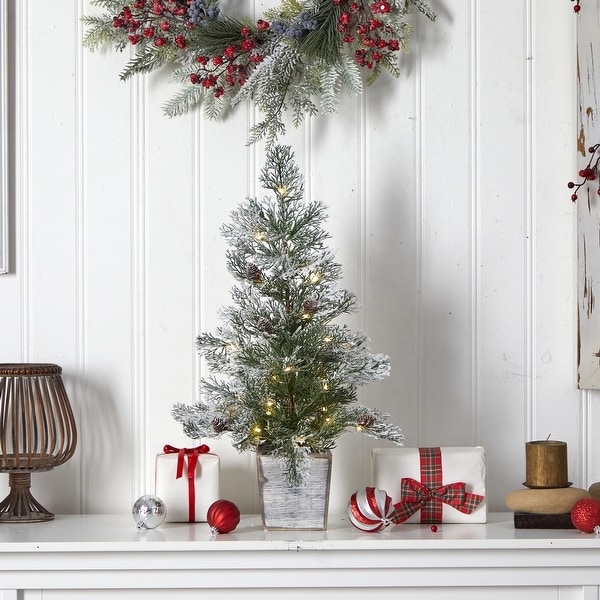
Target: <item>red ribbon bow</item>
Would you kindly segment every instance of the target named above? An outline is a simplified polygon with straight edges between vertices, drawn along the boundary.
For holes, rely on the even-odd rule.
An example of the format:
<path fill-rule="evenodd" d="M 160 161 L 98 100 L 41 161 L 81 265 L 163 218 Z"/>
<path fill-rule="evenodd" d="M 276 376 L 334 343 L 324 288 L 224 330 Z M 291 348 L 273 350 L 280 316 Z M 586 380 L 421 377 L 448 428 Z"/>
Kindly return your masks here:
<path fill-rule="evenodd" d="M 391 519 L 396 523 L 401 523 L 421 509 L 421 523 L 440 523 L 442 519 L 442 505 L 446 504 L 465 514 L 471 514 L 485 498 L 480 495 L 466 492 L 466 485 L 463 481 L 442 485 L 442 469 L 441 450 L 437 448 L 420 448 L 420 466 L 422 483 L 410 478 L 401 478 L 401 499 L 394 507 L 394 513 Z"/>
<path fill-rule="evenodd" d="M 204 444 L 198 447 L 192 448 L 177 448 L 167 444 L 163 449 L 165 454 L 173 454 L 177 452 L 178 456 L 176 474 L 176 479 L 182 478 L 185 460 L 187 456 L 188 503 L 188 522 L 195 522 L 195 474 L 196 468 L 200 454 L 209 453 L 210 447 Z"/>

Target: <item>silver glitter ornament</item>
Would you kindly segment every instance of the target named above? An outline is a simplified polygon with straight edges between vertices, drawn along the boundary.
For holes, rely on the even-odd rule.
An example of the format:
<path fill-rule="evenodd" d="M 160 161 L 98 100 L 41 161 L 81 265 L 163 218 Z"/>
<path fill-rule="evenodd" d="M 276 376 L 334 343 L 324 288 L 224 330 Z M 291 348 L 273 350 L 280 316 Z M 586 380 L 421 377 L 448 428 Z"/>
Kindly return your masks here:
<path fill-rule="evenodd" d="M 132 508 L 132 514 L 138 529 L 154 529 L 163 523 L 167 514 L 167 508 L 164 502 L 156 496 L 152 495 L 145 495 L 137 499 Z"/>

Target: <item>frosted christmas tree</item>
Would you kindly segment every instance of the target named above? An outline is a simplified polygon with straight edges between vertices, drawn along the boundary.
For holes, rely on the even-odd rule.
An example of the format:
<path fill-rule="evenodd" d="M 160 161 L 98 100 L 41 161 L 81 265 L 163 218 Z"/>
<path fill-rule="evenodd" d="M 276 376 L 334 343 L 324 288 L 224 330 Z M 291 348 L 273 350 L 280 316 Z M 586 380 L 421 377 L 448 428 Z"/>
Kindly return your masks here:
<path fill-rule="evenodd" d="M 400 428 L 388 423 L 388 414 L 357 404 L 357 390 L 361 386 L 389 375 L 389 357 L 370 352 L 366 335 L 334 322 L 337 317 L 356 311 L 357 301 L 355 294 L 338 287 L 342 269 L 325 243 L 331 236 L 322 228 L 326 217 L 324 204 L 317 201 L 305 202 L 302 178 L 289 147 L 278 145 L 270 147 L 260 179 L 263 188 L 273 195 L 260 200 L 249 198 L 231 213 L 231 224 L 223 225 L 222 232 L 229 244 L 227 260 L 229 270 L 238 282 L 232 289 L 233 304 L 222 310 L 223 325 L 213 333 L 202 333 L 196 342 L 211 374 L 201 381 L 203 400 L 195 405 L 175 404 L 172 413 L 175 420 L 182 423 L 185 434 L 194 439 L 229 434 L 238 451 L 264 449 L 283 460 L 288 481 L 292 485 L 300 484 L 306 472 L 310 452 L 321 453 L 334 447 L 337 439 L 347 429 L 356 429 L 370 436 L 401 444 L 403 437 Z"/>

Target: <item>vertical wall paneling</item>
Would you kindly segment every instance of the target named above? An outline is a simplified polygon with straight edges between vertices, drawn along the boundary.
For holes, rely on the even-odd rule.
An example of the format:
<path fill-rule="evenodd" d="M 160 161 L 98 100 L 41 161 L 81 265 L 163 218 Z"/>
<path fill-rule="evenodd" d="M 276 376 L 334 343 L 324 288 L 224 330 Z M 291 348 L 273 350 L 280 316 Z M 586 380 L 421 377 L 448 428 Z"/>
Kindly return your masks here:
<path fill-rule="evenodd" d="M 76 58 L 75 80 L 76 84 L 75 101 L 75 125 L 76 136 L 74 140 L 76 151 L 75 184 L 76 243 L 76 255 L 77 259 L 75 276 L 76 282 L 76 364 L 73 384 L 72 403 L 75 414 L 76 422 L 80 422 L 80 401 L 87 396 L 86 389 L 86 330 L 85 326 L 86 304 L 85 298 L 86 282 L 86 256 L 85 252 L 86 238 L 86 219 L 84 198 L 86 194 L 85 175 L 86 136 L 85 121 L 85 71 L 84 50 L 82 45 L 83 31 L 81 20 L 83 13 L 83 1 L 79 0 L 73 13 L 75 35 L 73 52 Z M 79 459 L 81 452 L 81 445 L 86 442 L 80 437 L 78 441 L 79 449 L 77 457 L 74 462 L 74 471 L 77 477 L 77 488 L 79 492 L 76 503 L 77 511 L 80 512 L 85 497 L 82 484 L 82 463 Z"/>
<path fill-rule="evenodd" d="M 412 383 L 412 388 L 416 405 L 416 420 L 412 424 L 417 437 L 412 443 L 408 442 L 408 446 L 424 446 L 425 419 L 424 412 L 423 391 L 424 387 L 423 350 L 425 345 L 423 341 L 423 270 L 423 157 L 422 80 L 421 76 L 422 52 L 418 52 L 415 62 L 416 66 L 414 81 L 414 123 L 413 146 L 411 150 L 413 155 L 414 209 L 414 245 L 415 249 L 414 264 L 414 326 L 412 339 L 416 354 L 416 362 L 415 369 L 416 377 Z M 419 46 L 423 48 L 427 46 L 426 40 L 430 39 L 426 34 L 426 29 L 422 29 L 418 23 L 417 27 Z M 408 371 L 403 374 L 408 376 Z"/>
<path fill-rule="evenodd" d="M 11 356 L 17 361 L 22 360 L 26 350 L 26 333 L 23 316 L 25 310 L 23 301 L 25 285 L 21 268 L 19 273 L 16 268 L 21 254 L 20 249 L 23 240 L 22 233 L 21 205 L 15 201 L 26 188 L 26 181 L 22 182 L 19 176 L 26 155 L 23 150 L 24 142 L 17 146 L 18 140 L 23 140 L 26 136 L 22 134 L 25 129 L 25 116 L 27 112 L 15 103 L 14 99 L 18 96 L 17 89 L 22 89 L 25 85 L 26 70 L 22 68 L 26 58 L 26 51 L 15 48 L 14 39 L 20 34 L 21 20 L 19 7 L 4 3 L 3 7 L 6 26 L 4 41 L 6 68 L 6 81 L 9 86 L 6 90 L 7 129 L 5 131 L 7 146 L 2 152 L 10 152 L 10 156 L 5 155 L 6 164 L 10 171 L 5 172 L 7 209 L 9 209 L 9 227 L 11 255 L 10 260 L 11 272 L 2 276 L 3 281 L 0 302 L 5 314 L 11 314 L 11 319 L 4 319 L 0 325 L 0 337 L 2 346 L 7 357 Z"/>
<path fill-rule="evenodd" d="M 566 14 L 561 3 L 548 5 L 541 0 L 532 0 L 532 111 L 531 134 L 532 140 L 531 185 L 533 257 L 532 297 L 532 320 L 529 329 L 533 338 L 531 358 L 533 383 L 530 437 L 562 439 L 569 444 L 569 475 L 585 487 L 589 479 L 580 475 L 580 467 L 591 455 L 591 448 L 580 451 L 580 434 L 585 439 L 586 426 L 581 424 L 581 408 L 585 403 L 580 401 L 576 387 L 577 365 L 577 321 L 575 317 L 577 304 L 576 208 L 569 199 L 570 193 L 565 184 L 576 175 L 576 128 L 573 124 L 573 115 L 577 115 L 576 86 L 564 86 L 565 81 L 576 78 L 576 44 L 548 45 L 547 39 L 569 36 L 573 39 L 579 18 L 568 4 Z M 565 87 L 560 97 L 546 91 Z"/>
<path fill-rule="evenodd" d="M 15 202 L 17 223 L 19 252 L 16 261 L 20 267 L 18 275 L 19 287 L 18 297 L 20 332 L 20 360 L 29 361 L 30 343 L 30 329 L 29 282 L 30 264 L 29 205 L 31 167 L 29 159 L 30 137 L 31 128 L 28 116 L 32 113 L 29 99 L 31 73 L 30 62 L 30 42 L 17 44 L 16 39 L 27 39 L 28 3 L 25 2 L 13 7 L 16 24 L 15 30 L 20 33 L 15 38 L 15 77 L 17 90 L 14 101 L 17 125 L 15 139 L 15 144 L 18 150 L 18 158 L 15 165 L 15 193 L 19 203 Z M 21 96 L 26 100 L 22 104 L 15 100 Z M 14 353 L 16 348 L 10 348 Z"/>
<path fill-rule="evenodd" d="M 473 444 L 481 444 L 480 423 L 480 408 L 482 401 L 482 390 L 479 370 L 481 346 L 480 313 L 480 302 L 481 294 L 479 272 L 480 246 L 481 242 L 480 235 L 479 206 L 480 197 L 479 192 L 479 129 L 478 125 L 479 111 L 478 79 L 480 38 L 478 26 L 478 0 L 471 0 L 469 7 L 469 31 L 470 45 L 469 49 L 470 125 L 470 144 L 469 153 L 470 175 L 470 264 L 470 276 L 471 320 L 470 324 L 471 338 L 471 404 L 472 408 L 471 423 L 471 440 Z"/>
<path fill-rule="evenodd" d="M 373 350 L 391 356 L 391 377 L 360 390 L 360 400 L 388 412 L 404 430 L 407 445 L 483 445 L 487 450 L 489 507 L 502 511 L 506 494 L 524 481 L 524 441 L 548 435 L 568 441 L 570 478 L 578 486 L 600 479 L 594 432 L 600 419 L 596 392 L 576 390 L 576 216 L 564 184 L 574 176 L 576 115 L 575 16 L 563 2 L 509 0 L 501 10 L 478 0 L 431 0 L 438 17 L 434 24 L 417 15 L 409 53 L 401 57 L 399 79 L 383 75 L 362 97 L 343 96 L 337 115 L 312 117 L 298 130 L 291 125 L 282 142 L 290 144 L 305 175 L 307 197 L 326 202 L 331 246 L 343 268 L 343 286 L 357 293 L 362 311 L 346 318 L 349 325 L 367 332 Z M 265 143 L 246 146 L 248 128 L 260 118 L 251 105 L 241 106 L 220 122 L 206 121 L 199 113 L 168 119 L 161 106 L 176 89 L 167 70 L 123 82 L 119 78 L 128 54 L 82 49 L 80 15 L 100 11 L 86 0 L 7 1 L 9 100 L 15 123 L 8 142 L 14 176 L 14 253 L 11 272 L 0 277 L 0 361 L 51 360 L 62 365 L 77 416 L 80 441 L 75 457 L 61 468 L 34 478 L 35 494 L 57 512 L 128 512 L 136 495 L 152 491 L 154 458 L 165 443 L 192 445 L 169 415 L 174 401 L 196 402 L 200 377 L 208 374 L 194 347 L 197 333 L 215 330 L 234 281 L 227 271 L 220 227 L 246 195 L 263 195 L 257 178 L 264 163 Z M 350 493 L 369 482 L 369 450 L 380 443 L 352 431 L 342 436 L 334 453 L 331 511 L 344 512 Z M 258 510 L 253 454 L 238 454 L 226 438 L 207 442 L 221 457 L 221 495 L 235 501 L 245 513 Z M 267 6 L 248 2 L 234 9 L 258 18 Z"/>
<path fill-rule="evenodd" d="M 77 321 L 77 257 L 76 164 L 76 82 L 77 54 L 73 51 L 78 35 L 74 26 L 76 9 L 71 1 L 28 6 L 26 26 L 38 32 L 30 45 L 28 89 L 29 127 L 28 161 L 31 169 L 28 192 L 29 314 L 30 359 L 43 362 L 55 362 L 63 367 L 65 384 L 71 396 L 74 390 L 77 358 Z M 51 473 L 55 487 L 44 487 L 39 496 L 42 505 L 53 506 L 58 500 L 76 511 L 79 492 L 76 463 L 71 461 Z M 60 35 L 61 44 L 56 44 L 55 31 L 43 25 L 53 22 L 58 13 L 66 24 Z M 49 474 L 43 474 L 38 480 L 43 481 Z M 50 54 L 46 48 L 55 45 Z M 62 83 L 56 91 L 56 80 Z M 60 152 L 55 150 L 60 139 Z"/>
<path fill-rule="evenodd" d="M 364 222 L 361 218 L 367 202 L 364 185 L 364 159 L 365 147 L 360 128 L 353 125 L 361 122 L 361 100 L 349 96 L 343 98 L 337 114 L 328 116 L 320 115 L 310 120 L 308 127 L 310 136 L 303 156 L 299 155 L 300 146 L 296 145 L 298 132 L 290 130 L 286 141 L 292 144 L 307 183 L 307 199 L 325 202 L 328 217 L 324 227 L 331 236 L 327 243 L 342 267 L 342 277 L 340 285 L 356 294 L 359 302 L 363 307 L 367 301 L 361 288 L 361 265 L 364 266 Z M 334 452 L 334 465 L 332 471 L 332 501 L 341 505 L 347 490 L 362 480 L 366 464 L 360 434 L 350 431 L 341 437 Z M 364 307 L 358 313 L 346 316 L 343 320 L 352 328 L 359 329 L 364 321 Z M 338 118 L 348 125 L 342 128 L 336 126 Z"/>
<path fill-rule="evenodd" d="M 481 38 L 478 61 L 478 159 L 480 248 L 479 261 L 480 374 L 482 399 L 480 407 L 480 442 L 486 447 L 488 468 L 493 475 L 489 480 L 489 496 L 498 503 L 506 491 L 523 482 L 525 429 L 529 387 L 527 381 L 527 291 L 528 287 L 527 254 L 527 165 L 526 130 L 528 117 L 526 99 L 526 5 L 518 0 L 505 3 L 502 12 L 512 16 L 499 27 L 497 12 L 486 3 L 478 3 L 478 28 Z"/>
<path fill-rule="evenodd" d="M 359 139 L 357 172 L 358 176 L 358 203 L 356 208 L 360 226 L 357 239 L 356 287 L 353 291 L 358 295 L 360 309 L 355 322 L 355 327 L 370 336 L 373 352 L 382 351 L 377 347 L 384 341 L 374 336 L 370 315 L 373 308 L 369 291 L 379 267 L 380 241 L 373 230 L 371 217 L 380 198 L 377 187 L 373 186 L 369 171 L 369 166 L 372 154 L 379 155 L 377 145 L 373 146 L 367 133 L 368 127 L 368 111 L 369 89 L 365 93 L 356 99 L 357 128 L 360 133 Z M 360 481 L 364 481 L 370 477 L 370 449 L 372 445 L 360 434 L 351 432 L 361 438 L 354 442 L 354 454 Z M 359 392 L 360 401 L 368 405 L 377 405 L 378 399 L 376 393 L 377 387 L 374 383 Z M 341 481 L 346 485 L 340 485 L 339 489 L 360 488 L 360 482 L 355 486 L 344 477 Z M 368 259 L 374 256 L 374 260 Z"/>
<path fill-rule="evenodd" d="M 80 435 L 82 442 L 80 458 L 84 480 L 84 512 L 100 512 L 114 510 L 130 510 L 133 496 L 140 485 L 139 474 L 143 467 L 134 457 L 139 443 L 134 434 L 134 384 L 137 380 L 138 370 L 135 356 L 140 344 L 134 336 L 134 309 L 140 298 L 134 295 L 135 269 L 138 252 L 133 241 L 138 239 L 136 214 L 138 193 L 137 188 L 138 167 L 131 157 L 138 156 L 131 124 L 133 83 L 120 81 L 118 75 L 126 60 L 126 55 L 101 51 L 92 53 L 84 50 L 84 120 L 86 147 L 84 157 L 85 197 L 81 199 L 85 212 L 85 310 L 86 396 L 80 399 Z M 83 12 L 89 15 L 98 10 L 85 2 Z M 56 15 L 53 22 L 60 23 L 61 19 Z"/>
<path fill-rule="evenodd" d="M 130 404 L 132 417 L 131 430 L 133 445 L 133 471 L 131 495 L 133 499 L 141 495 L 147 480 L 147 470 L 143 468 L 146 464 L 148 403 L 147 399 L 148 387 L 147 383 L 148 367 L 148 308 L 147 219 L 147 159 L 148 151 L 147 128 L 147 79 L 136 77 L 132 83 L 132 92 L 129 109 L 131 154 L 130 171 L 132 179 L 131 250 L 132 295 L 131 310 L 133 361 Z"/>
<path fill-rule="evenodd" d="M 593 442 L 594 438 L 592 427 L 593 420 L 592 417 L 592 396 L 593 392 L 584 389 L 581 393 L 581 401 L 580 418 L 581 422 L 580 433 L 580 442 L 576 447 L 580 455 L 580 467 L 578 475 L 581 482 L 586 488 L 599 479 L 595 477 L 592 468 L 594 462 L 592 459 L 594 448 Z"/>
<path fill-rule="evenodd" d="M 226 268 L 226 243 L 220 232 L 221 225 L 228 221 L 230 213 L 254 188 L 256 194 L 264 194 L 256 179 L 262 164 L 257 148 L 246 147 L 247 135 L 250 123 L 255 117 L 247 110 L 242 109 L 231 114 L 222 122 L 203 121 L 201 129 L 200 169 L 203 174 L 201 179 L 202 227 L 202 263 L 200 267 L 202 306 L 200 329 L 192 333 L 191 342 L 202 331 L 213 331 L 220 323 L 220 309 L 231 302 L 230 290 L 236 282 Z M 232 448 L 228 437 L 208 442 L 209 446 L 221 456 L 221 495 L 253 510 L 258 511 L 256 489 L 257 485 L 254 473 L 253 455 L 249 453 L 240 454 Z M 200 376 L 206 377 L 209 373 L 202 364 Z"/>
<path fill-rule="evenodd" d="M 422 294 L 420 299 L 422 303 L 423 445 L 434 445 L 434 440 L 446 446 L 452 439 L 461 439 L 468 446 L 471 439 L 471 359 L 470 232 L 471 221 L 469 196 L 471 179 L 468 159 L 470 150 L 470 35 L 469 2 L 464 0 L 450 4 L 439 17 L 441 41 L 438 55 L 421 58 L 421 132 L 423 143 L 420 154 L 422 169 Z M 444 111 L 437 93 L 441 80 L 444 80 Z M 446 75 L 451 70 L 452 78 Z M 451 22 L 453 27 L 444 26 Z"/>
<path fill-rule="evenodd" d="M 8 192 L 9 179 L 8 166 L 8 62 L 7 58 L 8 48 L 8 18 L 7 5 L 3 3 L 0 7 L 0 274 L 6 273 L 8 269 L 9 232 L 8 223 Z"/>
<path fill-rule="evenodd" d="M 534 59 L 533 55 L 532 38 L 534 34 L 532 18 L 532 0 L 526 0 L 523 11 L 525 30 L 523 52 L 525 58 L 524 67 L 524 108 L 526 112 L 526 119 L 524 125 L 524 160 L 525 164 L 524 181 L 525 198 L 524 211 L 525 234 L 524 239 L 525 271 L 525 382 L 526 387 L 525 394 L 526 401 L 525 412 L 525 434 L 527 439 L 538 439 L 535 434 L 534 419 L 536 400 L 536 383 L 534 373 L 535 333 L 532 329 L 532 325 L 535 321 L 535 248 L 536 236 L 533 228 L 535 204 L 532 192 L 533 167 L 532 152 L 532 130 L 534 118 L 532 100 L 532 76 Z M 548 433 L 543 439 L 552 434 Z"/>

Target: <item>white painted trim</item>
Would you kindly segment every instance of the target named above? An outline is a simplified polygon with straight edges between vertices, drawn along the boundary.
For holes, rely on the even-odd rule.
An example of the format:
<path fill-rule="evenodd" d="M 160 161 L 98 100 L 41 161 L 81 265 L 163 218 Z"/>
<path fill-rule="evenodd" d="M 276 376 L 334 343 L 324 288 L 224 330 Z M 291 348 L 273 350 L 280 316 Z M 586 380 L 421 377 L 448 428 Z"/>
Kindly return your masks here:
<path fill-rule="evenodd" d="M 7 54 L 8 50 L 7 37 L 8 32 L 7 13 L 7 3 L 0 3 L 0 274 L 7 274 L 9 269 L 8 242 L 8 187 L 9 183 L 8 172 L 8 79 L 7 71 L 8 67 Z"/>

